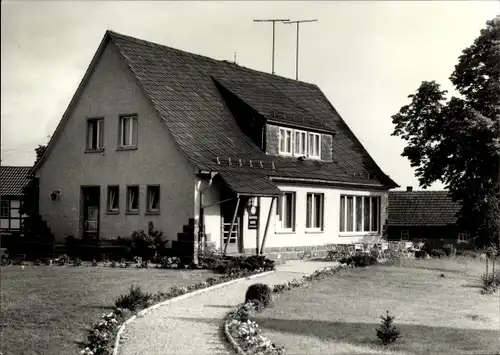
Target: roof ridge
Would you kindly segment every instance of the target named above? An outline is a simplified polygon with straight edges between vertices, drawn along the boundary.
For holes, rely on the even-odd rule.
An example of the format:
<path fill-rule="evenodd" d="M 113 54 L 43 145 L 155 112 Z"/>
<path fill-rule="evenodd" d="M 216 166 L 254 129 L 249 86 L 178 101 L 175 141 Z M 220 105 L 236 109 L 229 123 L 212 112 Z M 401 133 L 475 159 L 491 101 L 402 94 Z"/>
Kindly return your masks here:
<path fill-rule="evenodd" d="M 256 73 L 288 82 L 298 83 L 307 86 L 317 88 L 316 84 L 294 79 L 279 75 L 273 74 L 233 63 L 227 60 L 221 60 L 211 57 L 187 51 L 172 47 L 159 43 L 147 40 L 140 38 L 127 35 L 110 30 L 105 31 L 112 36 L 110 37 L 120 37 L 126 40 L 132 40 L 145 43 L 150 45 L 154 45 L 172 50 L 184 55 L 196 56 L 204 59 L 231 66 L 236 67 L 240 69 Z"/>

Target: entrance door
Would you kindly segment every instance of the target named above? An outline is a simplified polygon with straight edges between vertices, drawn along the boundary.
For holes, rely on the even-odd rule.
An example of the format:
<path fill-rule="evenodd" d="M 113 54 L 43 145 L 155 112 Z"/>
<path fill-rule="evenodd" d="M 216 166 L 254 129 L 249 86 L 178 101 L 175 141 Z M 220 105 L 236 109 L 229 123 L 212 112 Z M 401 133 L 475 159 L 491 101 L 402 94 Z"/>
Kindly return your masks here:
<path fill-rule="evenodd" d="M 82 187 L 83 211 L 83 237 L 88 240 L 98 241 L 99 235 L 99 218 L 100 196 L 100 187 L 99 186 L 95 187 Z"/>
<path fill-rule="evenodd" d="M 237 211 L 237 217 L 234 224 L 231 233 L 230 231 L 232 219 L 235 211 L 236 205 L 236 200 L 225 203 L 221 206 L 222 214 L 222 243 L 221 248 L 223 251 L 228 237 L 229 239 L 227 250 L 228 254 L 241 252 L 242 228 L 242 222 L 243 220 L 241 216 L 242 211 L 241 204 L 242 206 L 241 200 L 239 211 Z"/>

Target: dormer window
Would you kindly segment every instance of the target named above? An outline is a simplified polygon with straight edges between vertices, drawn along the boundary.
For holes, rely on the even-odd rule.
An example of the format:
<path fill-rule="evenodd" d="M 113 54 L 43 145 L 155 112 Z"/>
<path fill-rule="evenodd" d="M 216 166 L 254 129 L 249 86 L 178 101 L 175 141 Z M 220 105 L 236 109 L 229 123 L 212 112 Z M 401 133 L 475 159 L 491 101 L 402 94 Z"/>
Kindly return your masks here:
<path fill-rule="evenodd" d="M 309 157 L 314 158 L 320 158 L 321 154 L 321 135 L 316 133 L 310 133 L 308 134 L 309 138 L 309 148 L 308 146 Z"/>
<path fill-rule="evenodd" d="M 292 153 L 292 129 L 280 128 L 279 131 L 280 135 L 279 140 L 279 150 L 280 154 L 287 155 L 291 155 Z"/>
<path fill-rule="evenodd" d="M 295 130 L 295 146 L 294 144 L 295 149 L 294 154 L 295 152 L 295 156 L 307 156 L 307 141 L 306 136 L 307 138 L 307 132 L 303 131 Z"/>

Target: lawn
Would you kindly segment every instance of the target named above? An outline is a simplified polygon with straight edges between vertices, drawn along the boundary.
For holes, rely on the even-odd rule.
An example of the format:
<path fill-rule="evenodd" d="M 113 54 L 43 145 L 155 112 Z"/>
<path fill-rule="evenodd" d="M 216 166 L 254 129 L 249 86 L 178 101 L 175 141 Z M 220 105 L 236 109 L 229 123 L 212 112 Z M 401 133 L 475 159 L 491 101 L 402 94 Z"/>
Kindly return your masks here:
<path fill-rule="evenodd" d="M 132 283 L 138 285 L 147 292 L 167 291 L 172 285 L 185 286 L 204 280 L 211 275 L 211 271 L 199 270 L 187 270 L 141 269 L 136 268 L 124 269 L 105 267 L 39 266 L 25 266 L 23 270 L 18 266 L 0 267 L 1 287 L 1 329 L 0 348 L 3 355 L 25 355 L 38 354 L 56 355 L 61 354 L 68 355 L 80 353 L 79 343 L 85 339 L 87 327 L 104 313 L 109 312 L 118 296 L 127 292 Z"/>
<path fill-rule="evenodd" d="M 276 297 L 274 306 L 257 315 L 257 321 L 266 336 L 278 345 L 285 346 L 288 354 L 384 354 L 389 352 L 395 354 L 497 354 L 500 350 L 500 331 L 499 312 L 500 300 L 498 295 L 480 295 L 479 277 L 484 271 L 484 261 L 454 259 L 432 260 L 406 260 L 399 266 L 378 265 L 367 268 L 351 269 L 327 279 L 313 282 L 309 287 L 294 289 Z M 376 329 L 380 323 L 380 318 L 387 310 L 395 317 L 395 323 L 403 337 L 387 349 L 383 349 L 376 341 Z"/>

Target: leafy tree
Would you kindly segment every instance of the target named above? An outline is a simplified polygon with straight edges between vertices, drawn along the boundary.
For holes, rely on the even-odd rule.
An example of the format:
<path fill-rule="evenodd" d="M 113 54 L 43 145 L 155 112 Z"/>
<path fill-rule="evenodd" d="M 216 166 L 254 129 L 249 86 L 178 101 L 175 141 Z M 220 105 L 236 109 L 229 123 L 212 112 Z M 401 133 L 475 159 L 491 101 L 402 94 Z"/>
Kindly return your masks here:
<path fill-rule="evenodd" d="M 37 149 L 36 147 L 35 149 L 36 155 L 36 159 L 34 165 L 40 160 L 44 153 L 47 147 L 47 145 L 38 145 Z"/>
<path fill-rule="evenodd" d="M 500 15 L 488 22 L 472 45 L 463 51 L 451 76 L 450 80 L 460 95 L 447 100 L 446 93 L 436 81 L 423 81 L 415 94 L 409 96 L 411 103 L 404 106 L 391 118 L 395 127 L 392 135 L 401 137 L 408 142 L 401 155 L 410 159 L 411 166 L 415 168 L 420 186 L 425 189 L 437 181 L 442 181 L 455 200 L 460 201 L 459 224 L 466 229 L 477 233 L 479 244 L 486 245 L 493 241 L 497 243 L 500 239 L 500 107 Z"/>

